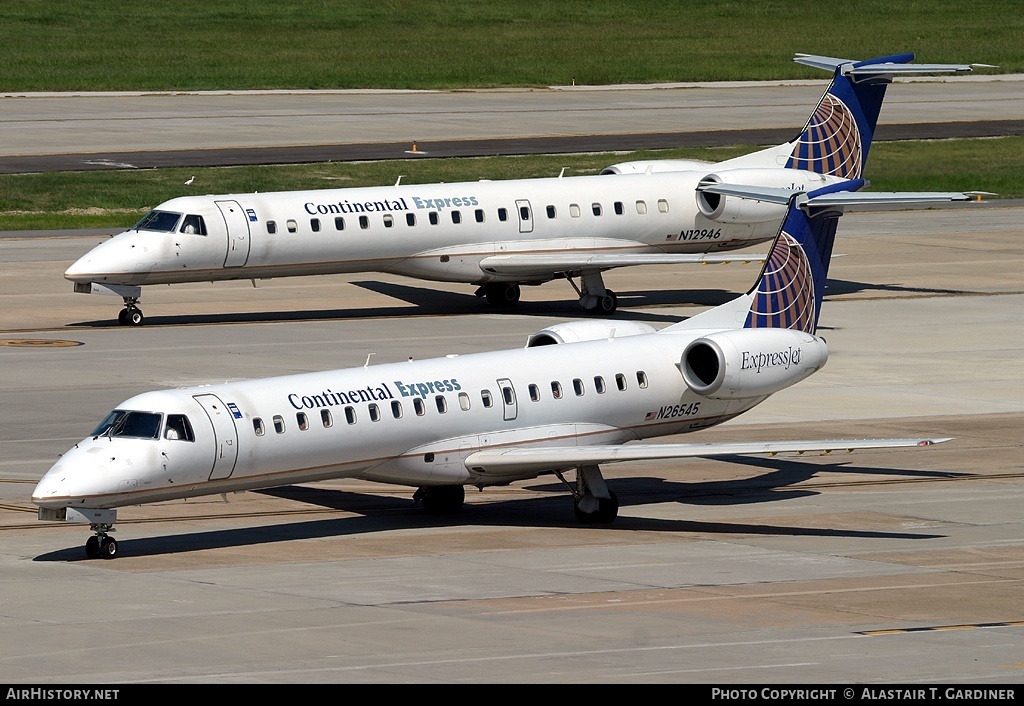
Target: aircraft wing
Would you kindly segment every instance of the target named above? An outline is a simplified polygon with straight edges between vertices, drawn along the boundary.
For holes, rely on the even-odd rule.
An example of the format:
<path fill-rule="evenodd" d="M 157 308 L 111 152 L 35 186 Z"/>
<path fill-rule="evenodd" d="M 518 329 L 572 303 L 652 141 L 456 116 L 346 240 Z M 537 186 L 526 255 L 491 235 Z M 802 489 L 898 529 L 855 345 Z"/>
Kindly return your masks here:
<path fill-rule="evenodd" d="M 951 438 L 892 438 L 888 439 L 845 439 L 766 442 L 735 442 L 703 443 L 600 445 L 579 447 L 505 447 L 474 452 L 465 459 L 465 465 L 471 471 L 498 475 L 541 471 L 630 461 L 737 455 L 747 455 L 791 453 L 802 454 L 813 451 L 824 456 L 834 451 L 851 452 L 855 450 L 883 448 L 924 447 L 951 440 Z"/>
<path fill-rule="evenodd" d="M 733 262 L 763 262 L 768 256 L 764 253 L 667 254 L 651 253 L 617 254 L 592 254 L 585 251 L 571 251 L 563 253 L 541 254 L 510 254 L 489 256 L 480 261 L 481 269 L 491 274 L 526 276 L 593 270 L 606 270 L 620 267 L 646 265 L 712 264 L 725 264 Z"/>

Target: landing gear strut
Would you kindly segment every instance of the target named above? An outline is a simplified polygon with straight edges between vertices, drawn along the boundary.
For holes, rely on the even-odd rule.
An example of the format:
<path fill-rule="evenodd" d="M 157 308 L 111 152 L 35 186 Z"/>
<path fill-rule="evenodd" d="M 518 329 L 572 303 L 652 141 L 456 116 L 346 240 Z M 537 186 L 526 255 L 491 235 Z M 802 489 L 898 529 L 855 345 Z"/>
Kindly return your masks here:
<path fill-rule="evenodd" d="M 101 523 L 95 523 L 90 525 L 90 529 L 96 533 L 87 540 L 85 547 L 86 554 L 89 559 L 103 558 L 104 559 L 114 559 L 119 553 L 118 543 L 114 538 L 109 536 L 108 532 L 113 532 L 114 528 L 111 524 Z"/>
<path fill-rule="evenodd" d="M 578 286 L 570 277 L 566 277 L 579 296 L 579 302 L 582 307 L 589 312 L 594 312 L 604 314 L 612 314 L 617 308 L 617 295 L 611 290 L 605 288 L 600 270 L 592 272 L 585 272 L 580 276 L 582 287 Z"/>
<path fill-rule="evenodd" d="M 575 489 L 558 471 L 555 475 L 570 489 L 574 498 L 574 513 L 577 521 L 583 524 L 607 524 L 613 522 L 616 518 L 619 505 L 616 494 L 608 488 L 597 464 L 578 468 Z"/>
<path fill-rule="evenodd" d="M 118 315 L 118 321 L 120 325 L 127 326 L 140 326 L 144 321 L 144 317 L 142 312 L 138 305 L 138 297 L 131 297 L 127 296 L 123 297 L 125 304 L 125 308 L 120 311 Z"/>

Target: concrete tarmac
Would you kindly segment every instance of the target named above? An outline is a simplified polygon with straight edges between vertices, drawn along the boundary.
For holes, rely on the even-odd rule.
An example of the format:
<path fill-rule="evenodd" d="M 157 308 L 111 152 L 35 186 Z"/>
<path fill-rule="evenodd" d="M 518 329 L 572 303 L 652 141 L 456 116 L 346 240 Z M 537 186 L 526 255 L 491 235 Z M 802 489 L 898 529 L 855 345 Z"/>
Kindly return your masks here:
<path fill-rule="evenodd" d="M 604 469 L 621 502 L 620 518 L 609 527 L 578 526 L 568 494 L 552 476 L 468 495 L 464 513 L 446 522 L 421 515 L 408 488 L 342 481 L 121 509 L 117 530 L 123 556 L 113 561 L 85 560 L 86 526 L 38 523 L 29 499 L 34 483 L 55 459 L 124 398 L 151 389 L 359 365 L 446 354 L 520 346 L 529 333 L 556 321 L 583 317 L 564 281 L 526 289 L 520 310 L 496 313 L 464 287 L 377 276 L 328 277 L 165 287 L 144 291 L 145 327 L 117 327 L 118 299 L 73 294 L 62 270 L 99 239 L 93 235 L 0 239 L 0 591 L 4 640 L 0 642 L 0 682 L 11 684 L 269 683 L 369 683 L 1018 684 L 1024 682 L 1024 455 L 1024 243 L 1019 232 L 1024 208 L 982 204 L 956 209 L 847 215 L 842 219 L 821 322 L 832 355 L 822 371 L 729 424 L 678 440 L 779 439 L 925 435 L 955 439 L 929 448 L 835 455 L 618 464 Z M 606 275 L 621 300 L 616 316 L 663 326 L 727 299 L 751 284 L 757 265 L 624 269 Z"/>
<path fill-rule="evenodd" d="M 522 153 L 651 149 L 692 145 L 775 144 L 789 140 L 801 129 L 830 81 L 823 71 L 821 80 L 610 86 L 567 86 L 532 89 L 439 91 L 270 91 L 175 93 L 40 93 L 0 95 L 0 173 L 89 169 L 129 169 L 171 166 L 398 159 Z M 899 79 L 888 89 L 879 120 L 878 139 L 911 139 L 1019 134 L 1024 130 L 1024 74 L 995 75 L 979 69 L 974 75 Z"/>

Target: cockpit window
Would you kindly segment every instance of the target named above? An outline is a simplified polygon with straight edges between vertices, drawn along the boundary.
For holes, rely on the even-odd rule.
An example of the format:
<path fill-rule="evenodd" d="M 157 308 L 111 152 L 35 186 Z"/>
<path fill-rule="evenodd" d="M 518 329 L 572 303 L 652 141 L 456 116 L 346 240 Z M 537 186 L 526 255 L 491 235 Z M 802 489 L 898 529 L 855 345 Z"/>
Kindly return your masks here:
<path fill-rule="evenodd" d="M 164 433 L 164 438 L 170 440 L 182 440 L 190 442 L 194 442 L 194 436 L 191 425 L 188 419 L 185 415 L 168 415 Z"/>
<path fill-rule="evenodd" d="M 174 232 L 181 217 L 180 213 L 153 210 L 141 219 L 132 229 L 163 232 Z"/>
<path fill-rule="evenodd" d="M 158 438 L 163 415 L 155 413 L 120 410 L 113 410 L 92 433 L 91 436 L 129 437 L 134 438 L 154 439 Z"/>
<path fill-rule="evenodd" d="M 207 235 L 204 219 L 201 216 L 193 214 L 187 214 L 182 221 L 180 232 L 188 234 Z"/>

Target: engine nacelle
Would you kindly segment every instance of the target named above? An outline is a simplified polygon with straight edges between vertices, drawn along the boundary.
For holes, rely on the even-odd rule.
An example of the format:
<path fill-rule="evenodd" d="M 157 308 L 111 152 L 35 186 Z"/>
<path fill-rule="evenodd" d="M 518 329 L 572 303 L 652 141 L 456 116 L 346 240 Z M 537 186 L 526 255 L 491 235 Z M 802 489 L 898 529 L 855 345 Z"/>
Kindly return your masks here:
<path fill-rule="evenodd" d="M 703 172 L 713 165 L 709 162 L 696 160 L 674 159 L 666 159 L 664 160 L 645 160 L 620 163 L 604 168 L 600 174 L 635 174 L 669 172 L 696 171 Z"/>
<path fill-rule="evenodd" d="M 707 175 L 699 181 L 699 185 L 720 184 L 769 187 L 802 191 L 809 191 L 842 181 L 834 177 L 804 170 L 764 168 L 746 168 L 725 170 Z M 788 209 L 788 205 L 773 203 L 746 198 L 696 191 L 696 203 L 702 215 L 713 221 L 727 223 L 750 224 L 772 221 L 781 221 Z"/>
<path fill-rule="evenodd" d="M 681 358 L 680 369 L 688 388 L 699 395 L 715 399 L 742 399 L 768 395 L 790 386 L 809 376 L 824 365 L 828 356 L 827 346 L 824 340 L 812 334 L 788 329 L 763 329 L 741 329 L 710 334 L 694 340 L 685 348 Z"/>
<path fill-rule="evenodd" d="M 654 328 L 647 324 L 631 321 L 605 320 L 595 319 L 555 324 L 531 335 L 527 343 L 527 347 L 536 347 L 540 346 L 615 338 L 657 332 Z"/>

